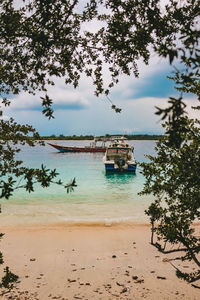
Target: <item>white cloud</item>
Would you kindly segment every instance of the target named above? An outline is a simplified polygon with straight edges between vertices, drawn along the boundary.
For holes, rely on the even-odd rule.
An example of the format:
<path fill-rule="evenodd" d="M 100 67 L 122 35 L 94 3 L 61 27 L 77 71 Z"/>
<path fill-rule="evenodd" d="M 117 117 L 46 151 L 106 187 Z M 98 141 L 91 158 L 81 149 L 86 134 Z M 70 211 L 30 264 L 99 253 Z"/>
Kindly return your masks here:
<path fill-rule="evenodd" d="M 48 92 L 49 97 L 53 99 L 53 105 L 56 110 L 56 108 L 69 109 L 83 109 L 88 107 L 89 103 L 87 99 L 84 95 L 84 94 L 79 91 L 72 89 L 73 88 L 70 89 L 63 85 L 63 80 L 57 81 L 56 85 L 52 87 L 49 87 Z M 25 92 L 21 92 L 19 95 L 14 98 L 11 99 L 11 104 L 9 108 L 10 109 L 14 111 L 17 110 L 41 110 L 41 104 L 42 100 L 40 98 L 41 96 L 44 97 L 44 94 L 38 92 L 36 95 L 32 95 Z"/>
<path fill-rule="evenodd" d="M 156 109 L 156 107 L 163 108 L 163 109 L 169 106 L 168 101 L 170 99 L 166 98 L 144 97 L 145 98 L 140 98 L 132 100 L 126 101 L 126 105 L 125 110 L 129 111 L 128 112 L 128 119 L 130 120 L 132 115 L 132 122 L 134 126 L 134 131 L 157 132 L 164 132 L 162 125 L 161 116 L 159 116 L 155 115 Z M 183 100 L 187 106 L 186 111 L 191 118 L 197 118 L 198 116 L 198 111 L 192 109 L 192 106 L 198 105 L 198 100 L 196 100 L 191 98 L 187 98 Z M 130 127 L 129 130 L 130 132 Z"/>
<path fill-rule="evenodd" d="M 0 115 L 0 121 L 1 119 L 6 121 L 9 120 L 10 117 L 6 115 L 2 115 L 1 117 Z"/>

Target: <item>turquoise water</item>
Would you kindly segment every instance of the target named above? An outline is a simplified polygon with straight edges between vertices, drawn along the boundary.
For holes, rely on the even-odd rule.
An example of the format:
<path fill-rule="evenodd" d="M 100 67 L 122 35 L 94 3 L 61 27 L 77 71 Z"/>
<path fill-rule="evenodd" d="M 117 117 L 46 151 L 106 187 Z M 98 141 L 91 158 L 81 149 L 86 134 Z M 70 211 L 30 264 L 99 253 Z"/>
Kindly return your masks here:
<path fill-rule="evenodd" d="M 30 194 L 21 189 L 15 192 L 14 196 L 9 200 L 2 201 L 2 212 L 0 220 L 0 224 L 8 225 L 11 224 L 41 224 L 52 223 L 101 224 L 110 225 L 114 223 L 123 223 L 136 222 L 143 223 L 149 221 L 143 212 L 148 206 L 152 199 L 150 196 L 138 196 L 138 192 L 142 189 L 144 182 L 144 178 L 140 172 L 140 167 L 137 168 L 136 174 L 106 174 L 102 160 L 104 153 L 60 153 L 56 150 L 48 145 L 44 147 L 38 147 L 31 148 L 27 146 L 23 147 L 19 155 L 26 165 L 32 167 L 40 167 L 41 163 L 50 168 L 56 168 L 60 174 L 59 177 L 66 183 L 75 177 L 78 185 L 72 193 L 67 194 L 63 187 L 54 184 L 50 187 L 46 189 L 37 186 L 34 193 Z M 129 141 L 135 148 L 134 154 L 137 161 L 141 162 L 148 160 L 143 156 L 146 154 L 154 154 L 155 141 Z M 88 145 L 91 141 L 57 141 L 58 145 L 83 146 Z"/>

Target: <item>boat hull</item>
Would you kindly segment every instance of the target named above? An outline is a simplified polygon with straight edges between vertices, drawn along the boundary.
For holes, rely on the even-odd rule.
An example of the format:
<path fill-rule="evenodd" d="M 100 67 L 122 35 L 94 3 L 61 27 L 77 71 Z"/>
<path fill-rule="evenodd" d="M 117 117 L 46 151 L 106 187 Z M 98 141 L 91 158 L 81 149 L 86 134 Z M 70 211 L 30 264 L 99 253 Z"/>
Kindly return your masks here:
<path fill-rule="evenodd" d="M 62 153 L 67 152 L 74 153 L 79 152 L 77 153 L 84 152 L 92 152 L 90 153 L 99 152 L 105 152 L 106 150 L 106 148 L 100 147 L 94 147 L 96 148 L 88 147 L 73 147 L 61 146 L 53 144 L 47 143 L 51 146 L 56 149 L 60 152 Z"/>
<path fill-rule="evenodd" d="M 128 168 L 116 168 L 114 162 L 113 164 L 109 163 L 105 163 L 105 168 L 106 172 L 116 172 L 120 173 L 118 172 L 123 173 L 128 172 L 128 173 L 130 172 L 135 173 L 136 171 L 137 164 L 130 164 L 129 163 Z"/>

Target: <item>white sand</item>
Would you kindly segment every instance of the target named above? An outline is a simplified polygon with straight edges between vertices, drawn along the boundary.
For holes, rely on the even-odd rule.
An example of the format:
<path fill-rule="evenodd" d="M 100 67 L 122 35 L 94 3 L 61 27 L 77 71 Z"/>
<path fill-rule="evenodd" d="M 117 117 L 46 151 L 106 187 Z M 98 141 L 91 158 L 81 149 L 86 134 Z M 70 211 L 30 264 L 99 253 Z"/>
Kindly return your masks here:
<path fill-rule="evenodd" d="M 200 299 L 200 290 L 194 288 L 189 284 L 177 278 L 175 274 L 175 270 L 169 262 L 164 262 L 162 258 L 171 257 L 162 254 L 149 244 L 150 236 L 150 227 L 146 225 L 139 225 L 104 227 L 78 227 L 74 226 L 54 225 L 55 226 L 15 227 L 5 227 L 0 230 L 6 233 L 1 242 L 1 249 L 4 254 L 5 265 L 8 265 L 12 271 L 20 276 L 20 282 L 14 291 L 3 295 L 1 299 L 39 299 L 43 300 L 48 299 L 100 299 L 104 300 L 123 299 L 140 299 L 145 298 L 150 300 L 169 299 L 192 299 L 190 300 Z M 188 263 L 183 263 L 181 267 L 187 271 Z M 156 278 L 158 276 L 163 277 L 163 279 Z"/>

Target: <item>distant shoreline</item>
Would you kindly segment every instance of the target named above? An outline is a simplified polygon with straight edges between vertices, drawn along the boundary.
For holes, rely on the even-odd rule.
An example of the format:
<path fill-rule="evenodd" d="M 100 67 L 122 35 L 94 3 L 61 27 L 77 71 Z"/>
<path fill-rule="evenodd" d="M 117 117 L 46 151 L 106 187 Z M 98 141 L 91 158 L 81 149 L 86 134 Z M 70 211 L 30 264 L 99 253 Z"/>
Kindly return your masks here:
<path fill-rule="evenodd" d="M 66 136 L 60 135 L 58 136 L 52 135 L 50 136 L 41 136 L 40 139 L 43 140 L 93 140 L 95 136 L 89 135 L 81 136 L 83 135 L 77 136 L 76 135 L 70 136 Z M 142 135 L 125 135 L 125 137 L 129 140 L 159 140 L 163 138 L 165 136 L 163 135 L 152 135 L 144 134 Z M 105 138 L 109 139 L 117 135 L 105 135 Z M 100 138 L 104 137 L 102 136 L 96 136 L 97 139 Z"/>

